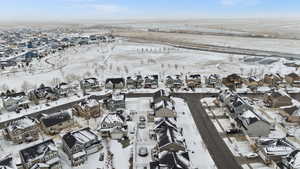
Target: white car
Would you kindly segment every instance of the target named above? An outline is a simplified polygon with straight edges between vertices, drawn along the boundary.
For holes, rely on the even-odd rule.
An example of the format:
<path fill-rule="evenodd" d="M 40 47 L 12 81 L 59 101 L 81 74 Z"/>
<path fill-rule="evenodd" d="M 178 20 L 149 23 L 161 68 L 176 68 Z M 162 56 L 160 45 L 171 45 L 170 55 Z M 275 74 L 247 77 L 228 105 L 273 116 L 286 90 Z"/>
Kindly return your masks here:
<path fill-rule="evenodd" d="M 249 159 L 258 157 L 258 154 L 256 153 L 250 153 L 245 156 Z"/>

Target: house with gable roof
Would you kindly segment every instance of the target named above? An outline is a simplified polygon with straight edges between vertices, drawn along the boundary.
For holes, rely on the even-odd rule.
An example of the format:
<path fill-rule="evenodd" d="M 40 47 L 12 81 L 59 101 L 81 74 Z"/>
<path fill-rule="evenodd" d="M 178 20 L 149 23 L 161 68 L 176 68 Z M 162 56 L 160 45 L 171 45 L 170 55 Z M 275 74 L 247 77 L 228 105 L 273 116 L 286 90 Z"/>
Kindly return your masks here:
<path fill-rule="evenodd" d="M 19 151 L 20 158 L 23 165 L 24 169 L 40 169 L 38 168 L 47 169 L 62 169 L 62 165 L 61 164 L 59 155 L 58 150 L 53 140 L 51 139 L 42 142 L 38 144 L 25 148 Z"/>
<path fill-rule="evenodd" d="M 6 127 L 3 131 L 4 135 L 7 139 L 12 141 L 15 143 L 20 144 L 24 142 L 29 142 L 34 141 L 39 139 L 39 128 L 37 124 L 36 120 L 26 116 L 23 117 L 19 119 L 15 120 L 14 120 L 8 123 Z"/>
<path fill-rule="evenodd" d="M 97 152 L 103 148 L 101 141 L 95 133 L 89 128 L 84 128 L 76 131 L 70 132 L 69 132 L 62 137 L 63 145 L 63 150 L 68 156 L 72 164 L 72 166 L 77 166 L 84 163 L 87 159 L 89 155 Z"/>

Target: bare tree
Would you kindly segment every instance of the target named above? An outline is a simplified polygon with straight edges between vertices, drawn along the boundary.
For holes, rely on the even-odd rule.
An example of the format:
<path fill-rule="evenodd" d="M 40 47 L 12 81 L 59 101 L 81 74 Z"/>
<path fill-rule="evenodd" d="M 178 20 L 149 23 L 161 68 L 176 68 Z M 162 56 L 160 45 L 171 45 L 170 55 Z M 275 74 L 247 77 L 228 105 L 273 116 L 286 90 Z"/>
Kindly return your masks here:
<path fill-rule="evenodd" d="M 29 81 L 28 83 L 25 79 L 25 82 L 24 80 L 21 86 L 21 90 L 26 93 L 27 93 L 30 88 L 31 85 L 29 83 Z"/>
<path fill-rule="evenodd" d="M 55 77 L 50 81 L 51 86 L 55 86 L 59 84 L 60 82 L 61 84 L 61 80 L 59 78 Z"/>

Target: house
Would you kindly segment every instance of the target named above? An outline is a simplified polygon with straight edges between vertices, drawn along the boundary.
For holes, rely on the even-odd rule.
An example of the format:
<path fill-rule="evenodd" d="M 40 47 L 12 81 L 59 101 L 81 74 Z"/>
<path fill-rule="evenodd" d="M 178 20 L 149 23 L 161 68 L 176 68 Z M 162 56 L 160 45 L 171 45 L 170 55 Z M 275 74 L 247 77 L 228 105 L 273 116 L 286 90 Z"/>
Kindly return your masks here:
<path fill-rule="evenodd" d="M 159 102 L 163 100 L 165 100 L 169 101 L 170 99 L 169 93 L 168 95 L 166 91 L 161 89 L 162 90 L 159 90 L 154 93 L 153 94 L 150 106 L 152 109 L 154 104 Z"/>
<path fill-rule="evenodd" d="M 105 88 L 108 89 L 123 89 L 125 86 L 125 82 L 124 78 L 108 78 L 107 80 L 106 78 L 105 84 Z"/>
<path fill-rule="evenodd" d="M 97 152 L 103 148 L 101 142 L 96 134 L 89 128 L 84 128 L 79 130 L 67 133 L 62 138 L 63 146 L 63 150 L 68 156 L 72 164 L 72 166 L 77 166 L 84 163 L 87 159 L 89 155 Z"/>
<path fill-rule="evenodd" d="M 77 104 L 73 106 L 72 111 L 73 114 L 78 116 L 83 117 L 88 119 L 92 117 L 95 118 L 100 117 L 100 116 L 102 113 L 102 106 L 99 101 L 98 101 L 95 99 L 87 99 L 83 101 L 82 101 Z"/>
<path fill-rule="evenodd" d="M 271 129 L 271 125 L 264 119 L 260 116 L 258 112 L 253 108 L 247 100 L 241 97 L 237 94 L 226 90 L 221 92 L 219 98 L 229 109 L 231 113 L 230 112 L 230 117 L 235 120 L 238 126 L 239 127 L 243 130 L 245 134 L 249 135 L 251 137 L 256 137 L 265 136 L 269 135 Z"/>
<path fill-rule="evenodd" d="M 17 169 L 17 168 L 14 162 L 13 163 L 13 159 L 9 154 L 8 156 L 2 157 L 0 157 L 0 169 Z"/>
<path fill-rule="evenodd" d="M 189 169 L 191 168 L 190 161 L 189 157 L 188 152 L 178 151 L 180 152 L 173 152 L 163 151 L 165 152 L 161 152 L 156 155 L 154 161 L 150 162 L 150 169 Z"/>
<path fill-rule="evenodd" d="M 247 78 L 244 83 L 246 84 L 249 89 L 254 90 L 258 90 L 256 89 L 260 86 L 262 86 L 262 84 L 260 80 L 258 80 L 255 76 L 251 76 Z"/>
<path fill-rule="evenodd" d="M 114 113 L 109 113 L 105 116 L 103 118 L 101 122 L 100 127 L 98 130 L 100 133 L 102 137 L 110 137 L 113 139 L 120 139 L 125 136 L 127 136 L 127 133 L 128 127 L 126 123 L 126 120 L 124 116 L 121 112 L 118 112 Z"/>
<path fill-rule="evenodd" d="M 285 118 L 287 122 L 296 123 L 300 123 L 300 109 L 295 105 L 291 105 L 293 106 L 288 106 L 281 108 L 281 111 L 279 111 L 279 114 L 284 117 L 285 117 Z"/>
<path fill-rule="evenodd" d="M 294 151 L 289 154 L 289 155 L 282 159 L 282 168 L 285 169 L 300 169 L 300 150 L 294 150 Z"/>
<path fill-rule="evenodd" d="M 193 73 L 195 74 L 190 73 L 188 75 L 187 73 L 185 80 L 188 87 L 193 88 L 200 88 L 202 84 L 201 79 L 201 75 L 199 74 Z"/>
<path fill-rule="evenodd" d="M 158 88 L 158 75 L 148 75 L 150 76 L 145 76 L 144 81 L 144 88 L 147 88 L 154 89 Z"/>
<path fill-rule="evenodd" d="M 289 106 L 293 104 L 292 101 L 292 100 L 288 95 L 284 94 L 281 92 L 275 91 L 271 91 L 273 92 L 267 93 L 265 94 L 263 100 L 266 106 L 274 108 L 277 108 L 285 106 Z"/>
<path fill-rule="evenodd" d="M 268 136 L 270 133 L 271 129 L 271 125 L 265 120 L 258 116 L 255 112 L 251 110 L 248 110 L 238 117 L 237 121 L 238 121 L 241 128 L 248 136 L 253 137 L 257 137 Z"/>
<path fill-rule="evenodd" d="M 3 107 L 8 111 L 14 111 L 18 112 L 22 109 L 28 109 L 30 101 L 29 102 L 28 98 L 24 92 L 20 92 L 18 93 L 10 93 L 5 95 L 1 97 L 2 99 Z"/>
<path fill-rule="evenodd" d="M 99 82 L 97 78 L 87 78 L 80 81 L 80 87 L 84 92 L 85 93 L 87 91 L 97 91 L 101 90 L 101 87 Z"/>
<path fill-rule="evenodd" d="M 45 133 L 51 135 L 55 134 L 60 133 L 61 130 L 65 129 L 74 125 L 74 121 L 70 114 L 71 113 L 64 111 L 66 112 L 60 112 L 44 116 L 40 118 L 40 121 L 41 127 Z"/>
<path fill-rule="evenodd" d="M 24 142 L 29 142 L 34 141 L 39 139 L 39 128 L 35 120 L 29 117 L 25 116 L 21 118 L 10 122 L 9 122 L 5 129 L 3 131 L 4 136 L 9 140 L 10 140 L 17 144 L 20 144 Z"/>
<path fill-rule="evenodd" d="M 160 118 L 164 117 L 173 118 L 177 117 L 177 114 L 175 110 L 174 103 L 172 100 L 162 100 L 156 103 L 154 103 L 153 108 L 154 112 L 153 116 L 156 117 L 162 117 Z"/>
<path fill-rule="evenodd" d="M 238 76 L 240 75 L 234 74 L 230 74 L 232 75 L 229 75 L 226 77 L 222 79 L 222 83 L 227 87 L 231 89 L 241 88 L 243 83 L 243 81 L 242 77 Z"/>
<path fill-rule="evenodd" d="M 124 93 L 114 93 L 112 94 L 104 100 L 105 103 L 108 110 L 112 111 L 112 112 L 117 110 L 120 109 L 125 109 L 126 107 L 126 103 L 125 101 L 126 97 Z"/>
<path fill-rule="evenodd" d="M 157 135 L 156 137 L 158 142 L 156 148 L 159 152 L 167 151 L 170 152 L 185 151 L 186 147 L 185 144 L 185 140 L 182 135 L 181 131 L 177 128 L 175 124 L 168 120 L 164 120 L 164 122 L 159 123 L 154 129 Z"/>
<path fill-rule="evenodd" d="M 167 76 L 165 82 L 166 87 L 171 88 L 181 88 L 183 85 L 183 80 L 182 80 L 180 75 L 177 75 L 173 76 Z"/>
<path fill-rule="evenodd" d="M 281 161 L 283 157 L 285 157 L 295 150 L 296 150 L 295 146 L 289 141 L 285 138 L 260 138 L 256 140 L 255 143 L 258 148 L 259 154 L 263 156 L 265 161 L 269 161 L 272 160 L 276 162 L 280 162 Z"/>
<path fill-rule="evenodd" d="M 265 74 L 263 80 L 262 78 L 262 82 L 263 86 L 274 87 L 276 87 L 283 83 L 283 77 L 282 77 L 278 74 Z"/>
<path fill-rule="evenodd" d="M 35 99 L 40 100 L 57 100 L 58 98 L 57 94 L 54 91 L 51 87 L 46 87 L 45 85 L 41 84 L 39 88 L 29 91 L 28 95 L 30 100 L 34 101 Z"/>
<path fill-rule="evenodd" d="M 34 169 L 38 168 L 45 169 L 62 169 L 62 165 L 61 164 L 59 155 L 58 150 L 53 140 L 51 139 L 26 148 L 21 150 L 20 151 L 19 153 L 21 161 L 23 165 L 24 169 Z"/>
<path fill-rule="evenodd" d="M 131 76 L 127 77 L 126 81 L 126 85 L 128 89 L 139 89 L 143 87 L 143 83 L 144 81 L 142 76 L 141 75 L 137 75 L 135 76 Z"/>
<path fill-rule="evenodd" d="M 295 87 L 300 87 L 300 76 L 298 74 L 294 73 L 291 73 L 285 76 L 286 83 L 287 82 L 290 86 Z"/>
<path fill-rule="evenodd" d="M 59 97 L 64 96 L 62 97 L 67 97 L 69 94 L 74 93 L 77 88 L 77 86 L 62 82 L 63 83 L 59 83 L 56 87 L 55 85 L 54 91 Z"/>
<path fill-rule="evenodd" d="M 212 74 L 207 77 L 205 77 L 205 79 L 206 87 L 212 88 L 221 87 L 221 81 L 222 81 L 219 75 L 215 74 Z"/>

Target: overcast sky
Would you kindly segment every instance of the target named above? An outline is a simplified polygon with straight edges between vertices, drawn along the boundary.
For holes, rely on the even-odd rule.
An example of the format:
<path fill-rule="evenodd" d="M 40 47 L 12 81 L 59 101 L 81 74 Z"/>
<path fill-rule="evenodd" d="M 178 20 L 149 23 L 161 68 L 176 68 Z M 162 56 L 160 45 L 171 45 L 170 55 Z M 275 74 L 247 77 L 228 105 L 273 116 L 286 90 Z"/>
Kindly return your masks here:
<path fill-rule="evenodd" d="M 50 20 L 54 21 L 81 20 L 92 20 L 115 19 L 141 19 L 145 18 L 158 19 L 184 19 L 193 18 L 191 19 L 213 17 L 217 18 L 232 17 L 236 18 L 241 17 L 300 17 L 300 0 L 0 0 L 0 21 L 22 21 L 37 20 L 46 21 Z"/>

